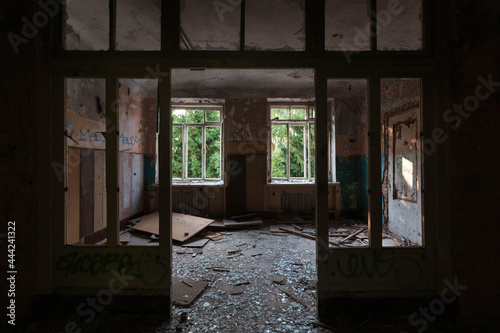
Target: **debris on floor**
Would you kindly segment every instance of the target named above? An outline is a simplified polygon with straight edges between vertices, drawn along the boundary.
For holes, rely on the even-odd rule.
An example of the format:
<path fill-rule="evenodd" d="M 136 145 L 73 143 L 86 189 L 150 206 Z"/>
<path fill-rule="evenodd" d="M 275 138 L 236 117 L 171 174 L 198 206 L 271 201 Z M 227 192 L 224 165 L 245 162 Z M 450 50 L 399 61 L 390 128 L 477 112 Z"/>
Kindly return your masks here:
<path fill-rule="evenodd" d="M 205 288 L 208 284 L 207 282 L 197 281 L 186 278 L 172 277 L 172 299 L 174 305 L 187 306 L 191 304 L 195 299 Z"/>
<path fill-rule="evenodd" d="M 214 220 L 191 215 L 176 213 L 172 213 L 172 239 L 180 242 L 184 242 L 194 236 L 206 227 L 211 224 Z M 134 229 L 156 235 L 159 235 L 159 212 L 157 211 L 153 213 L 142 217 L 139 222 L 132 227 Z"/>
<path fill-rule="evenodd" d="M 259 218 L 253 217 L 249 217 L 249 218 L 235 220 L 227 219 L 223 219 L 224 226 L 227 227 L 233 227 L 237 226 L 238 227 L 257 226 L 261 226 L 264 222 Z"/>

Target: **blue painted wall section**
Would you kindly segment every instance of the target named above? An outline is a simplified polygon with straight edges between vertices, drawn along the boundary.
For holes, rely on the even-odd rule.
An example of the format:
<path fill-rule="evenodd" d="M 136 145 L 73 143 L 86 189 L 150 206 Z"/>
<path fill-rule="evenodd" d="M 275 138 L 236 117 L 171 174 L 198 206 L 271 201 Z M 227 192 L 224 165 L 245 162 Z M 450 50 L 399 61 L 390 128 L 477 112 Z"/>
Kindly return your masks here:
<path fill-rule="evenodd" d="M 368 160 L 366 155 L 355 155 L 347 157 L 336 157 L 336 172 L 337 180 L 341 185 L 342 206 L 341 211 L 342 216 L 353 218 L 358 218 L 367 221 L 368 215 Z"/>
<path fill-rule="evenodd" d="M 145 155 L 144 158 L 144 178 L 146 185 L 150 185 L 155 183 L 155 178 L 156 174 L 155 165 L 156 164 L 154 156 Z"/>

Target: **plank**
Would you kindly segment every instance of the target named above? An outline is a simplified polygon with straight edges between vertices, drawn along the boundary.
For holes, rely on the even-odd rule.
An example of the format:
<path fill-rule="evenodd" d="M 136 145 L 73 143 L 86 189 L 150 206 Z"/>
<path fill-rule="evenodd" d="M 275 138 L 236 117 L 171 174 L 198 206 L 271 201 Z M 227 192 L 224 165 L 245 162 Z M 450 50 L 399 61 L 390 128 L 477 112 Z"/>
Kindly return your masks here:
<path fill-rule="evenodd" d="M 345 242 L 349 240 L 360 233 L 366 230 L 363 228 L 362 228 L 341 240 L 339 243 L 341 243 Z"/>
<path fill-rule="evenodd" d="M 183 246 L 182 247 L 196 248 L 200 248 L 204 247 L 209 240 L 210 239 L 205 238 L 195 237 L 181 245 Z"/>
<path fill-rule="evenodd" d="M 227 219 L 223 219 L 224 226 L 240 226 L 238 227 L 245 226 L 259 226 L 263 224 L 263 221 L 259 218 L 255 218 L 253 219 L 248 219 L 237 221 Z"/>
<path fill-rule="evenodd" d="M 270 225 L 270 232 L 277 233 L 286 233 L 286 231 L 280 229 L 280 228 L 284 228 L 288 230 L 294 230 L 293 226 L 289 225 L 277 224 L 275 225 Z"/>
<path fill-rule="evenodd" d="M 202 230 L 207 226 L 211 224 L 215 220 L 195 216 L 177 213 L 172 213 L 172 239 L 177 241 L 184 242 L 192 237 Z M 133 229 L 159 235 L 159 213 L 157 211 L 142 218 L 136 225 L 132 227 Z"/>
<path fill-rule="evenodd" d="M 172 280 L 172 299 L 174 304 L 184 306 L 190 305 L 194 300 L 205 288 L 208 284 L 207 282 L 197 281 L 185 278 L 173 277 Z"/>
<path fill-rule="evenodd" d="M 281 227 L 280 226 L 280 230 L 286 231 L 286 232 L 297 235 L 303 237 L 313 240 L 316 240 L 316 238 L 315 236 L 304 233 L 289 229 Z M 330 244 L 337 245 L 338 247 L 339 243 L 333 241 L 329 241 Z"/>

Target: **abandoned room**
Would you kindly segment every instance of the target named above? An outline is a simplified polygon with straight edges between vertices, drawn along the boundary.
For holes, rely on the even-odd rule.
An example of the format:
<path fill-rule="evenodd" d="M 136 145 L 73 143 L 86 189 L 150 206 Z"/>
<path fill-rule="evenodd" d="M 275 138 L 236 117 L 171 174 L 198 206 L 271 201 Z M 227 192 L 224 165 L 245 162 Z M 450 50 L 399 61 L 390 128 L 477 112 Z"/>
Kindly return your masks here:
<path fill-rule="evenodd" d="M 87 0 L 26 0 L 0 6 L 7 15 L 0 16 L 2 41 L 1 120 L 2 227 L 2 305 L 7 309 L 1 331 L 29 332 L 498 332 L 500 311 L 498 241 L 500 214 L 494 182 L 498 175 L 499 70 L 498 5 L 494 0 L 437 3 L 423 0 Z"/>

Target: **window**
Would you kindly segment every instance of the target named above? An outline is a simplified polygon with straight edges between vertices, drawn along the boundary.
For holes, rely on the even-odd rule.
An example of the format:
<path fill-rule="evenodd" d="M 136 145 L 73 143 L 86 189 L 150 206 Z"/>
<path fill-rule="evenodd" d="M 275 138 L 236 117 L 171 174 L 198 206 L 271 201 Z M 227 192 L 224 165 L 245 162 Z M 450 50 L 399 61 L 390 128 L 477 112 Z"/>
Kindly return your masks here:
<path fill-rule="evenodd" d="M 313 106 L 307 105 L 270 105 L 269 109 L 270 129 L 270 180 L 285 180 L 289 181 L 296 180 L 313 180 L 315 167 L 314 151 L 315 131 L 314 124 L 315 110 Z"/>
<path fill-rule="evenodd" d="M 222 107 L 204 107 L 200 106 L 194 107 L 188 107 L 181 106 L 172 108 L 172 177 L 174 181 L 213 181 L 222 180 L 221 164 L 222 148 L 221 142 L 222 130 Z"/>

